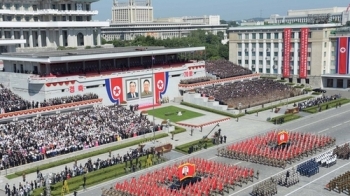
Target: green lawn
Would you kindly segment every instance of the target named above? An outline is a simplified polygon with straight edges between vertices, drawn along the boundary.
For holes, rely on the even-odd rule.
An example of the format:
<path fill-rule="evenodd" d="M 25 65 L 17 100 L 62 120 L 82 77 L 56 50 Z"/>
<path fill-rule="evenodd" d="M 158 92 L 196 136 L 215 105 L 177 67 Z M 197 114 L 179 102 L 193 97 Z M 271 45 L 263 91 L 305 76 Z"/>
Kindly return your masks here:
<path fill-rule="evenodd" d="M 164 120 L 168 119 L 172 122 L 177 122 L 182 121 L 193 118 L 199 117 L 204 115 L 204 114 L 199 113 L 188 110 L 181 108 L 173 106 L 167 106 L 169 107 L 165 107 L 152 110 L 154 109 L 152 109 L 148 110 L 148 114 Z M 180 116 L 177 115 L 178 111 L 181 111 L 182 115 Z"/>

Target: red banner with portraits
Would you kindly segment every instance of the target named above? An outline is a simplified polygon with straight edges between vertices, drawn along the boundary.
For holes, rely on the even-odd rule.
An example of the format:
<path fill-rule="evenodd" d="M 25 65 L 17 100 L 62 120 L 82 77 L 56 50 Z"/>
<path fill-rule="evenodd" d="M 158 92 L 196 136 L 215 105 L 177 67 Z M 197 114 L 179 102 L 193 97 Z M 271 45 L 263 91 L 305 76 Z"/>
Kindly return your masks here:
<path fill-rule="evenodd" d="M 303 79 L 307 78 L 307 65 L 308 59 L 307 61 L 308 55 L 308 35 L 309 29 L 307 28 L 301 28 L 300 46 L 300 57 L 299 74 L 299 78 Z"/>
<path fill-rule="evenodd" d="M 290 28 L 286 28 L 285 30 L 284 28 L 284 47 L 283 68 L 283 78 L 289 78 L 290 76 L 290 50 L 291 34 L 291 30 Z"/>

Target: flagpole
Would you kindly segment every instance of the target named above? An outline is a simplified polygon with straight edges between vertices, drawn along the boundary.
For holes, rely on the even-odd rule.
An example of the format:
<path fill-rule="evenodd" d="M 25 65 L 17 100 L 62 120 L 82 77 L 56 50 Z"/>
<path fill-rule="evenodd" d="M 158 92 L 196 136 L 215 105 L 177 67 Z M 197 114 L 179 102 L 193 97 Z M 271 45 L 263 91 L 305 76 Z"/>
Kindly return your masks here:
<path fill-rule="evenodd" d="M 153 51 L 152 53 L 152 58 L 151 56 L 152 61 L 151 68 L 152 72 L 153 84 L 154 87 L 155 81 L 153 66 L 153 62 L 154 60 Z M 153 121 L 153 131 L 152 129 L 153 135 L 153 143 L 155 143 L 155 129 L 154 131 L 155 127 L 155 119 L 154 114 L 152 115 Z M 155 100 L 155 93 L 153 96 L 152 102 L 153 108 L 153 114 L 154 112 L 155 107 L 154 106 L 155 102 L 154 104 Z M 155 89 L 152 90 L 155 92 Z"/>

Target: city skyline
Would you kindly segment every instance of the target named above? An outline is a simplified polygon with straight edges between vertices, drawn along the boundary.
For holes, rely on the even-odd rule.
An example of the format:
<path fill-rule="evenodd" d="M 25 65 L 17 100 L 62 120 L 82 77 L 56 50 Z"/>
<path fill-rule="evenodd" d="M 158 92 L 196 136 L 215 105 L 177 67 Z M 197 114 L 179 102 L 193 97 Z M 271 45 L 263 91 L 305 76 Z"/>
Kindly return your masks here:
<path fill-rule="evenodd" d="M 286 15 L 288 10 L 313 9 L 335 7 L 347 7 L 350 1 L 343 0 L 339 0 L 336 2 L 323 0 L 313 1 L 309 0 L 303 1 L 299 0 L 293 1 L 287 1 L 283 2 L 279 0 L 269 0 L 265 1 L 257 0 L 250 0 L 249 2 L 244 0 L 238 0 L 234 1 L 230 0 L 220 0 L 220 2 L 212 0 L 205 0 L 206 2 L 202 0 L 179 0 L 175 1 L 165 0 L 151 0 L 154 8 L 154 18 L 176 17 L 185 16 L 219 15 L 220 15 L 222 20 L 239 20 L 260 17 L 266 18 L 273 14 Z M 98 15 L 93 18 L 96 20 L 104 21 L 111 18 L 111 7 L 114 0 L 102 0 L 92 4 L 92 9 L 100 11 Z M 295 3 L 297 2 L 303 2 L 301 3 Z M 123 0 L 124 2 L 128 0 Z"/>

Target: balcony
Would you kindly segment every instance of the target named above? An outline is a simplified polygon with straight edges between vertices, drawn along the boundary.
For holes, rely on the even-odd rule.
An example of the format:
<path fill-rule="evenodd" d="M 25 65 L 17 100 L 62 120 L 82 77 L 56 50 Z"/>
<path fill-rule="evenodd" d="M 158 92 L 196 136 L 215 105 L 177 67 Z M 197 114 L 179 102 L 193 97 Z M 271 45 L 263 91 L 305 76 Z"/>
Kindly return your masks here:
<path fill-rule="evenodd" d="M 81 16 L 83 15 L 87 16 L 92 15 L 97 15 L 99 11 L 95 10 L 91 11 L 79 10 L 64 10 L 50 9 L 46 9 L 34 11 L 24 10 L 16 10 L 0 9 L 0 14 L 15 15 L 29 15 L 33 16 L 46 15 L 77 15 Z"/>

